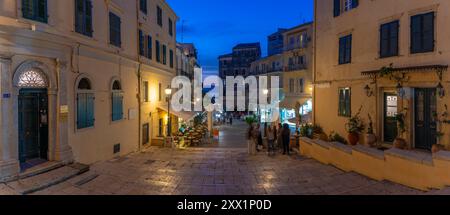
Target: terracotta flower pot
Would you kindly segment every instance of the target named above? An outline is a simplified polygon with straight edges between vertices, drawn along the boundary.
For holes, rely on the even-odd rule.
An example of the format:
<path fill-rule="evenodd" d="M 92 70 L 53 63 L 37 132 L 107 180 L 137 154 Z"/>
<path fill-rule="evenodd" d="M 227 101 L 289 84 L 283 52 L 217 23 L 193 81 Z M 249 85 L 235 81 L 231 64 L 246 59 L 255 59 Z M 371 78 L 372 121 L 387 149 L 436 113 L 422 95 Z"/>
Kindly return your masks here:
<path fill-rule="evenodd" d="M 377 137 L 373 134 L 366 134 L 365 137 L 365 145 L 370 147 L 374 147 L 375 146 L 377 141 Z"/>
<path fill-rule="evenodd" d="M 434 144 L 432 147 L 432 153 L 436 153 L 440 151 L 445 150 L 445 146 L 438 144 Z"/>
<path fill-rule="evenodd" d="M 349 144 L 355 146 L 353 145 L 357 145 L 359 141 L 359 134 L 357 133 L 349 133 L 348 136 Z"/>
<path fill-rule="evenodd" d="M 405 150 L 408 149 L 408 146 L 405 139 L 401 138 L 396 138 L 393 144 L 395 148 L 401 149 Z"/>

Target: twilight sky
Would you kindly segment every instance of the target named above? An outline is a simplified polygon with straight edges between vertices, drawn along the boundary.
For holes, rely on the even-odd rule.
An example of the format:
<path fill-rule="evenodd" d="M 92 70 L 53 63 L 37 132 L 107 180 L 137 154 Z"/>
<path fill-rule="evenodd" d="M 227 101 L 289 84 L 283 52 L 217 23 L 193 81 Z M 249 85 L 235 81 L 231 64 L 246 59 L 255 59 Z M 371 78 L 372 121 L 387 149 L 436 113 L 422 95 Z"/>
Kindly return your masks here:
<path fill-rule="evenodd" d="M 255 42 L 261 42 L 263 56 L 267 56 L 267 36 L 274 32 L 279 28 L 290 28 L 313 19 L 313 0 L 166 0 L 180 18 L 177 24 L 177 40 L 180 42 L 194 42 L 199 52 L 199 60 L 206 73 L 216 73 L 218 69 L 218 64 L 217 57 L 220 55 L 230 53 L 233 46 L 238 43 Z"/>

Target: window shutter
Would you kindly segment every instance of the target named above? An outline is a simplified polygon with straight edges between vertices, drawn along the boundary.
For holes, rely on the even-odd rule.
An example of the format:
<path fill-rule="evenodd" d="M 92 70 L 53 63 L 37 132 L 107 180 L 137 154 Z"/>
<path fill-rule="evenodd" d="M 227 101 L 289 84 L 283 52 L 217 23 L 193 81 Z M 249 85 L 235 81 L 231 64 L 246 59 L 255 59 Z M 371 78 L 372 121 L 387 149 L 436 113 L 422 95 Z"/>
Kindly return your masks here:
<path fill-rule="evenodd" d="M 345 60 L 344 55 L 345 57 L 345 42 L 344 38 L 340 38 L 339 41 L 339 64 L 344 64 Z"/>
<path fill-rule="evenodd" d="M 334 0 L 334 17 L 336 17 L 340 15 L 340 9 L 341 11 L 340 4 L 340 0 Z"/>
<path fill-rule="evenodd" d="M 349 63 L 351 62 L 352 52 L 352 35 L 348 35 L 350 36 L 347 36 L 346 41 L 346 50 L 345 59 L 345 63 Z"/>
<path fill-rule="evenodd" d="M 357 8 L 359 5 L 359 0 L 352 0 L 352 8 Z"/>
<path fill-rule="evenodd" d="M 86 113 L 86 99 L 85 94 L 83 94 L 79 93 L 77 96 L 77 128 L 80 129 L 85 127 Z"/>
<path fill-rule="evenodd" d="M 47 23 L 48 19 L 47 8 L 47 0 L 38 0 L 38 14 L 37 12 L 38 17 L 38 21 L 41 21 Z"/>
<path fill-rule="evenodd" d="M 94 111 L 95 113 L 95 107 L 94 102 L 95 104 L 95 99 L 94 94 L 90 93 L 86 94 L 86 127 L 90 127 L 94 126 L 95 120 Z"/>
<path fill-rule="evenodd" d="M 88 36 L 92 37 L 93 33 L 93 26 L 92 21 L 93 23 L 92 12 L 92 1 L 90 0 L 86 0 L 86 6 L 85 4 L 86 9 L 85 14 L 85 28 L 87 36 Z"/>
<path fill-rule="evenodd" d="M 387 24 L 383 25 L 382 25 L 380 29 L 380 55 L 381 57 L 385 57 L 388 55 L 389 37 L 389 28 Z"/>
<path fill-rule="evenodd" d="M 339 89 L 339 101 L 338 114 L 339 116 L 343 116 L 345 114 L 343 113 L 344 107 L 344 93 L 343 95 L 344 90 L 343 89 Z"/>
<path fill-rule="evenodd" d="M 29 19 L 33 19 L 33 0 L 22 0 L 22 9 L 23 17 Z"/>
<path fill-rule="evenodd" d="M 344 91 L 346 92 L 345 95 L 345 115 L 347 116 L 351 116 L 351 94 L 349 89 Z"/>
<path fill-rule="evenodd" d="M 399 47 L 398 47 L 399 29 L 399 23 L 400 22 L 396 21 L 390 24 L 389 46 L 389 55 L 392 56 L 397 56 L 398 54 Z"/>
<path fill-rule="evenodd" d="M 422 27 L 421 20 L 421 16 L 413 16 L 411 19 L 411 53 L 415 53 L 420 52 L 421 46 L 421 37 Z"/>
<path fill-rule="evenodd" d="M 83 15 L 84 7 L 83 0 L 75 0 L 75 31 L 79 33 L 83 33 L 82 31 Z"/>
<path fill-rule="evenodd" d="M 429 52 L 434 50 L 434 13 L 432 13 L 434 12 L 423 15 L 423 34 L 422 32 L 423 38 L 422 37 L 423 43 L 423 47 L 422 47 L 424 52 Z"/>

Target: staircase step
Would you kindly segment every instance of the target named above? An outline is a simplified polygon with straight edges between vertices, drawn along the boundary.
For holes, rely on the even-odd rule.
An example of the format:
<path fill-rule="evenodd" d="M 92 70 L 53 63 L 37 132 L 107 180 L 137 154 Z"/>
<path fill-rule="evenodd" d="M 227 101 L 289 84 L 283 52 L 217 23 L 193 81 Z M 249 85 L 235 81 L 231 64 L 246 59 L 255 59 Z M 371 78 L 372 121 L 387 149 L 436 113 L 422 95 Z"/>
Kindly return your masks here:
<path fill-rule="evenodd" d="M 47 188 L 61 183 L 86 172 L 89 171 L 89 166 L 81 164 L 71 164 L 71 165 L 59 167 L 59 168 L 36 175 L 20 179 L 19 180 L 6 183 L 7 186 L 13 189 L 18 193 L 24 195 L 30 194 Z"/>

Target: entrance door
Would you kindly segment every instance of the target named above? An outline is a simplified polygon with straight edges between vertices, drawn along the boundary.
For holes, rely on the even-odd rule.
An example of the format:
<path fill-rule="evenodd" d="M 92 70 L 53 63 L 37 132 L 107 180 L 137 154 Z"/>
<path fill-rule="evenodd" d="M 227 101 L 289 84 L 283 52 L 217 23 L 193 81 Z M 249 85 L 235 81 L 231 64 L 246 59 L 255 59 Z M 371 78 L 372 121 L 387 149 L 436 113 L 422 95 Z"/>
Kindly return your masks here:
<path fill-rule="evenodd" d="M 47 160 L 48 142 L 48 107 L 47 90 L 35 89 L 21 89 L 19 97 L 19 158 L 21 163 L 33 163 L 33 160 Z"/>
<path fill-rule="evenodd" d="M 437 112 L 437 102 L 436 89 L 432 88 L 416 88 L 415 91 L 415 147 L 419 149 L 431 150 L 432 145 L 436 144 L 437 140 L 437 135 L 436 137 L 437 129 L 437 124 L 435 116 Z"/>
<path fill-rule="evenodd" d="M 388 143 L 393 143 L 398 134 L 397 123 L 396 116 L 398 112 L 398 98 L 397 94 L 393 93 L 385 93 L 384 96 L 384 141 Z"/>

